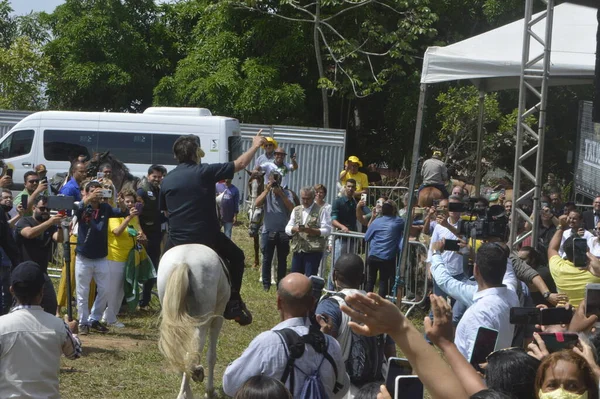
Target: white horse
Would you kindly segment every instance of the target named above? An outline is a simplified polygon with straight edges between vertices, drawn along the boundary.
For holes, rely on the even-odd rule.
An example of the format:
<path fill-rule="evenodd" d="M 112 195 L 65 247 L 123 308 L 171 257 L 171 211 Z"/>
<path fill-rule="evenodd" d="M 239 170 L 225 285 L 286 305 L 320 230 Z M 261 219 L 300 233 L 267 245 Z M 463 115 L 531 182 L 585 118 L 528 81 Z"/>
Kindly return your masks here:
<path fill-rule="evenodd" d="M 230 285 L 224 264 L 217 254 L 207 246 L 196 244 L 188 244 L 174 247 L 166 252 L 161 259 L 158 271 L 157 282 L 160 300 L 162 307 L 160 329 L 159 348 L 172 368 L 184 375 L 177 399 L 190 399 L 194 397 L 189 382 L 190 378 L 201 382 L 204 377 L 204 370 L 200 363 L 202 351 L 208 334 L 209 342 L 207 353 L 208 372 L 206 386 L 206 397 L 213 398 L 215 394 L 213 382 L 218 336 L 223 324 L 223 313 L 230 296 Z"/>

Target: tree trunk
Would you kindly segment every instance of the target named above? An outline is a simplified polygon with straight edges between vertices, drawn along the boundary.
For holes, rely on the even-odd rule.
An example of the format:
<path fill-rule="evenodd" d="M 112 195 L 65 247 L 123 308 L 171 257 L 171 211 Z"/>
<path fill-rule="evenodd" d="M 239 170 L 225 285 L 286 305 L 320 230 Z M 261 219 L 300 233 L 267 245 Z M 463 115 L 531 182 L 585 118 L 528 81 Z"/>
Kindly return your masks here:
<path fill-rule="evenodd" d="M 320 19 L 320 0 L 316 0 L 316 7 L 314 29 L 314 43 L 315 53 L 318 69 L 320 79 L 326 78 L 325 77 L 322 58 L 320 48 L 319 31 L 318 31 Z M 323 119 L 323 128 L 330 128 L 329 117 L 329 108 L 327 92 L 327 88 L 321 88 L 322 101 Z"/>

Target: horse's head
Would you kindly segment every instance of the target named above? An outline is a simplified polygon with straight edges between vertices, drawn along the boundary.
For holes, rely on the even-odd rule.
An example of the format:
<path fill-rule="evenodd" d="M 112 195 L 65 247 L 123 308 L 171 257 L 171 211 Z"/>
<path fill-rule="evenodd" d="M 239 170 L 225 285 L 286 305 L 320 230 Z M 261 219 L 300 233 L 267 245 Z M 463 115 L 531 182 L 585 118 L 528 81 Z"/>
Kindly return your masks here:
<path fill-rule="evenodd" d="M 87 177 L 95 178 L 96 177 L 101 165 L 105 163 L 111 163 L 110 150 L 102 153 L 94 153 L 90 160 L 86 164 L 86 169 Z"/>

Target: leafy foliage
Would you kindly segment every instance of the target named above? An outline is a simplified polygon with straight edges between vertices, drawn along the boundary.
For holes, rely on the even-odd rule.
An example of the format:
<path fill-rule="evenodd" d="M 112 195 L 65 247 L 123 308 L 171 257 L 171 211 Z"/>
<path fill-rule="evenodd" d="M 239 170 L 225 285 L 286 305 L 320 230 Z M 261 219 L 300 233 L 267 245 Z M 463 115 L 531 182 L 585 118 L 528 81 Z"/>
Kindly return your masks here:
<path fill-rule="evenodd" d="M 67 0 L 65 4 L 58 6 L 53 14 L 46 16 L 45 21 L 54 38 L 45 47 L 44 51 L 55 71 L 47 84 L 51 107 L 80 110 L 105 110 L 138 112 L 152 104 L 152 90 L 158 79 L 168 73 L 172 67 L 170 34 L 161 22 L 161 15 L 153 0 Z"/>

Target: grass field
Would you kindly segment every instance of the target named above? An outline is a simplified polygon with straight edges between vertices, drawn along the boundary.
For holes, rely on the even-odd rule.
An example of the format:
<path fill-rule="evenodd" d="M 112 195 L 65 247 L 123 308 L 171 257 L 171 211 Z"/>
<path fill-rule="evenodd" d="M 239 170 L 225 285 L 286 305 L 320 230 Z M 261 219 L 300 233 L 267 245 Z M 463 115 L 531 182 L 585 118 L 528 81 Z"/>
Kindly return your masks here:
<path fill-rule="evenodd" d="M 118 317 L 127 327 L 122 329 L 113 329 L 107 334 L 92 333 L 81 338 L 84 347 L 82 359 L 74 360 L 62 359 L 60 377 L 60 391 L 63 398 L 164 398 L 175 399 L 180 386 L 181 377 L 167 370 L 161 354 L 157 347 L 159 304 L 155 297 L 150 307 L 151 311 L 143 312 L 139 311 Z M 242 293 L 248 307 L 253 313 L 253 322 L 250 326 L 242 327 L 231 321 L 225 321 L 219 340 L 217 364 L 215 370 L 215 384 L 219 397 L 226 397 L 221 390 L 222 376 L 226 366 L 240 355 L 254 337 L 261 332 L 269 329 L 279 322 L 279 316 L 275 306 L 276 290 L 273 286 L 270 292 L 264 292 L 259 281 L 259 271 L 251 267 L 254 261 L 251 240 L 244 225 L 238 225 L 233 229 L 233 239 L 246 253 L 246 268 Z M 204 395 L 203 384 L 193 383 L 192 387 L 196 396 Z M 415 313 L 414 322 L 420 326 L 422 322 L 422 314 Z"/>

